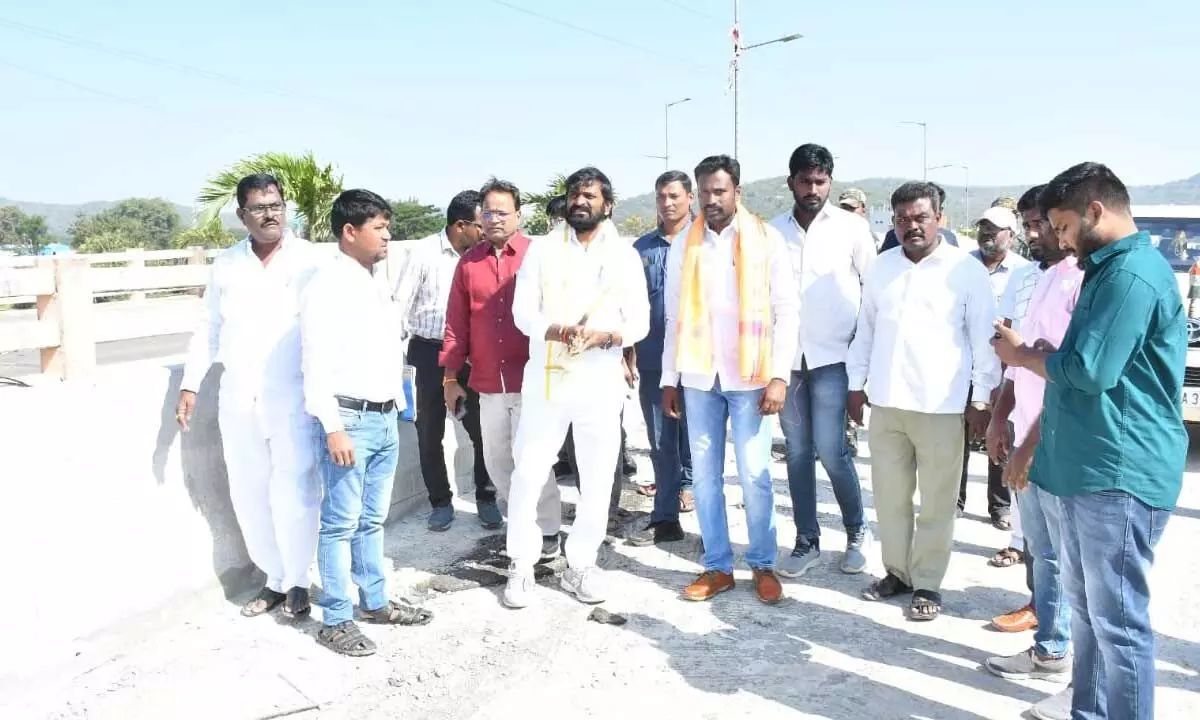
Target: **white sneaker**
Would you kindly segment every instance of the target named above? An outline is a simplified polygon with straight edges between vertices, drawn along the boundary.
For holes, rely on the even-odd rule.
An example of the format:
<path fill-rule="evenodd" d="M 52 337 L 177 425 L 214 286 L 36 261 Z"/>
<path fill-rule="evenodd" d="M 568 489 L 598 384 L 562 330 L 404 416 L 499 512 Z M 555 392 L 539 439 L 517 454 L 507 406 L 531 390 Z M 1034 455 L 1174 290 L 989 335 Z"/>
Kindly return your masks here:
<path fill-rule="evenodd" d="M 578 570 L 568 567 L 564 572 L 561 582 L 561 588 L 573 594 L 582 602 L 588 604 L 597 604 L 606 601 L 602 580 L 601 571 L 596 567 L 589 567 Z"/>
<path fill-rule="evenodd" d="M 518 609 L 525 608 L 533 602 L 536 585 L 534 578 L 531 574 L 518 573 L 514 572 L 509 578 L 502 596 L 503 603 L 507 608 Z"/>

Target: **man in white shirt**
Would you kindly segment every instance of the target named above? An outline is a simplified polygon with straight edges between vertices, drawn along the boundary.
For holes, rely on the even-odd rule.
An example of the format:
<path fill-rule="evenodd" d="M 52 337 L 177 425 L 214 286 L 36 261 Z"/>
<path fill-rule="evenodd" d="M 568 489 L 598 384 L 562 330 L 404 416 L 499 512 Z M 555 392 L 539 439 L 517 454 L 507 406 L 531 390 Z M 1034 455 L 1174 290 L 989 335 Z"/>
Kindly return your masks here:
<path fill-rule="evenodd" d="M 394 297 L 399 306 L 408 341 L 407 361 L 416 371 L 416 425 L 420 463 L 432 510 L 428 522 L 429 530 L 446 531 L 454 519 L 453 496 L 443 448 L 447 411 L 443 397 L 443 373 L 439 362 L 446 326 L 446 313 L 455 270 L 462 255 L 481 240 L 480 193 L 469 190 L 457 194 L 448 204 L 446 226 L 438 234 L 416 241 L 401 269 Z M 473 445 L 474 456 L 473 471 L 477 517 L 486 529 L 498 529 L 504 520 L 497 505 L 496 489 L 487 472 L 480 428 L 479 394 L 469 387 L 470 366 L 465 366 L 456 377 L 465 394 L 460 419 Z"/>
<path fill-rule="evenodd" d="M 785 241 L 778 232 L 741 206 L 740 166 L 737 160 L 723 154 L 703 159 L 694 171 L 704 220 L 693 221 L 687 232 L 671 244 L 667 261 L 664 346 L 661 377 L 663 413 L 680 418 L 680 384 L 692 458 L 694 498 L 704 546 L 703 573 L 682 592 L 686 599 L 703 602 L 734 587 L 734 556 L 727 523 L 724 485 L 726 422 L 730 420 L 749 538 L 745 560 L 751 569 L 756 595 L 765 605 L 779 602 L 783 591 L 774 572 L 777 552 L 773 486 L 770 473 L 772 424 L 769 416 L 783 409 L 798 337 L 798 293 Z"/>
<path fill-rule="evenodd" d="M 299 295 L 312 273 L 317 259 L 309 243 L 285 228 L 286 203 L 279 180 L 264 173 L 241 178 L 237 187 L 238 216 L 248 230 L 248 237 L 221 253 L 213 263 L 199 326 L 193 334 L 175 418 L 186 432 L 201 384 L 214 361 L 225 367 L 219 390 L 218 419 L 232 502 L 252 562 L 267 575 L 265 587 L 241 611 L 246 617 L 263 614 L 281 604 L 287 617 L 304 616 L 310 611 L 308 572 L 314 555 L 320 492 L 315 473 L 309 421 L 303 406 L 299 320 Z"/>
<path fill-rule="evenodd" d="M 869 395 L 872 408 L 869 438 L 874 496 L 886 576 L 864 590 L 864 598 L 876 600 L 913 592 L 907 616 L 913 620 L 933 620 L 941 612 L 940 588 L 951 556 L 958 484 L 964 449 L 964 414 L 972 435 L 983 436 L 990 417 L 990 395 L 1000 378 L 1000 364 L 990 344 L 996 309 L 985 268 L 970 255 L 945 243 L 937 232 L 942 215 L 938 191 L 931 183 L 909 182 L 897 189 L 892 197 L 894 227 L 902 245 L 881 254 L 866 281 L 856 333 L 847 357 L 849 415 L 861 426 Z M 920 511 L 914 527 L 913 496 L 920 489 Z"/>
<path fill-rule="evenodd" d="M 800 294 L 800 325 L 798 350 L 792 369 L 786 402 L 780 418 L 786 442 L 786 462 L 796 535 L 793 552 L 780 558 L 777 570 L 782 577 L 798 577 L 807 572 L 820 557 L 820 527 L 817 516 L 816 461 L 818 455 L 828 475 L 841 512 L 848 543 L 840 567 L 845 573 L 861 573 L 866 567 L 865 547 L 869 536 L 857 472 L 845 437 L 847 386 L 845 358 L 856 328 L 862 284 L 877 255 L 874 240 L 866 220 L 827 202 L 832 185 L 833 155 L 821 145 L 808 144 L 798 147 L 790 157 L 788 183 L 795 207 L 770 221 L 786 240 L 792 268 Z"/>
<path fill-rule="evenodd" d="M 595 167 L 586 167 L 567 177 L 568 223 L 561 234 L 532 243 L 518 272 L 512 310 L 516 326 L 531 339 L 522 387 L 521 416 L 513 451 L 516 463 L 509 498 L 508 553 L 512 561 L 510 577 L 503 595 L 504 604 L 515 609 L 528 606 L 534 599 L 534 565 L 540 557 L 542 540 L 537 521 L 537 501 L 569 427 L 573 428 L 580 480 L 575 520 L 564 550 L 568 564 L 561 586 L 584 603 L 602 603 L 606 595 L 595 559 L 605 535 L 610 495 L 620 446 L 620 417 L 627 388 L 621 351 L 645 337 L 649 322 L 649 307 L 639 256 L 609 221 L 614 200 L 610 179 Z"/>
<path fill-rule="evenodd" d="M 315 420 L 314 434 L 318 439 L 318 468 L 324 494 L 321 505 L 318 557 L 322 586 L 323 625 L 316 636 L 319 643 L 341 654 L 360 656 L 374 654 L 376 645 L 353 623 L 352 585 L 358 587 L 360 609 L 370 623 L 413 625 L 430 622 L 430 612 L 390 601 L 386 592 L 383 524 L 387 518 L 399 455 L 397 409 L 404 407 L 399 313 L 383 276 L 373 272 L 377 263 L 386 259 L 392 210 L 383 198 L 367 190 L 347 190 L 335 200 L 330 217 L 334 236 L 339 238 L 339 253 L 316 271 L 304 294 L 301 307 L 301 328 L 305 407 Z"/>
<path fill-rule="evenodd" d="M 982 263 L 988 270 L 990 285 L 997 304 L 1001 303 L 1011 279 L 1031 263 L 1011 249 L 1016 237 L 1018 224 L 1014 211 L 994 203 L 976 222 L 978 249 L 971 251 L 971 255 Z M 993 525 L 998 529 L 1006 531 L 1012 530 L 1012 520 L 1020 518 L 1011 513 L 1012 498 L 1008 488 L 1003 485 L 1003 468 L 989 459 L 987 491 L 989 516 Z M 970 437 L 961 472 L 958 508 L 962 512 L 966 501 Z"/>

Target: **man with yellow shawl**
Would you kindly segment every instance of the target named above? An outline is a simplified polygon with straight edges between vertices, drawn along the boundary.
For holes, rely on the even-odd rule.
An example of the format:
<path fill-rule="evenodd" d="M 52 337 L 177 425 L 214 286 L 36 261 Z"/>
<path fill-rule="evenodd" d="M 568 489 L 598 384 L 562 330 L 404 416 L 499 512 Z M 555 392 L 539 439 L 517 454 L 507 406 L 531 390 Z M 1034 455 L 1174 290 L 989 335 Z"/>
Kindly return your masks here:
<path fill-rule="evenodd" d="M 682 592 L 687 600 L 704 601 L 734 587 L 734 556 L 729 536 L 724 489 L 726 421 L 730 421 L 750 543 L 744 558 L 751 570 L 756 595 L 764 604 L 778 603 L 783 591 L 773 569 L 778 553 L 771 472 L 772 419 L 782 409 L 798 343 L 799 295 L 784 237 L 741 205 L 740 166 L 736 159 L 721 154 L 704 159 L 694 170 L 704 219 L 693 221 L 684 241 L 673 243 L 667 260 L 666 317 L 662 379 L 664 413 L 678 418 L 681 383 L 693 465 L 693 493 L 704 546 L 703 573 Z"/>
<path fill-rule="evenodd" d="M 622 410 L 627 389 L 622 352 L 648 334 L 649 304 L 639 256 L 609 219 L 615 201 L 610 181 L 600 170 L 588 166 L 567 177 L 567 219 L 563 228 L 531 245 L 517 275 L 512 311 L 516 326 L 530 338 L 530 352 L 522 387 L 522 413 L 514 445 L 515 468 L 510 489 L 507 549 L 512 565 L 502 601 L 510 608 L 524 608 L 535 600 L 534 566 L 541 554 L 541 534 L 535 521 L 538 496 L 569 428 L 573 428 L 581 495 L 565 550 L 568 565 L 561 586 L 584 603 L 603 603 L 605 594 L 601 573 L 596 563 L 598 549 L 605 537 L 610 496 L 620 447 Z"/>

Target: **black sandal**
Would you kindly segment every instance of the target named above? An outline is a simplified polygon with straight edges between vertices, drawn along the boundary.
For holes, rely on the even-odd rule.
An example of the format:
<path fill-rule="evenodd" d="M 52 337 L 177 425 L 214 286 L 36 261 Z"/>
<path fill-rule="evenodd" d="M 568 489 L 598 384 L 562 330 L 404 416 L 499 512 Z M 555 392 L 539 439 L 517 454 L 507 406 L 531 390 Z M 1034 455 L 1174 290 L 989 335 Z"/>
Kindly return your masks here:
<path fill-rule="evenodd" d="M 362 657 L 372 655 L 377 651 L 374 643 L 362 633 L 360 629 L 351 621 L 347 621 L 335 626 L 324 626 L 318 631 L 317 638 L 318 643 L 338 653 L 352 657 Z"/>
<path fill-rule="evenodd" d="M 869 601 L 877 601 L 912 592 L 912 587 L 905 583 L 901 579 L 889 572 L 885 577 L 874 582 L 862 591 L 863 598 Z"/>
<path fill-rule="evenodd" d="M 244 605 L 241 610 L 241 615 L 245 617 L 255 617 L 269 612 L 284 602 L 287 596 L 283 594 L 264 587 L 255 597 Z"/>
<path fill-rule="evenodd" d="M 366 611 L 364 614 L 367 621 L 374 624 L 387 624 L 409 626 L 419 626 L 427 624 L 433 619 L 432 611 L 410 605 L 389 601 L 384 607 L 373 611 Z"/>
<path fill-rule="evenodd" d="M 288 592 L 281 611 L 284 616 L 294 619 L 304 617 L 309 615 L 311 611 L 311 606 L 308 589 L 299 587 L 293 587 Z"/>
<path fill-rule="evenodd" d="M 942 598 L 939 592 L 927 590 L 915 590 L 907 614 L 909 620 L 923 622 L 933 620 L 939 616 L 942 608 Z"/>

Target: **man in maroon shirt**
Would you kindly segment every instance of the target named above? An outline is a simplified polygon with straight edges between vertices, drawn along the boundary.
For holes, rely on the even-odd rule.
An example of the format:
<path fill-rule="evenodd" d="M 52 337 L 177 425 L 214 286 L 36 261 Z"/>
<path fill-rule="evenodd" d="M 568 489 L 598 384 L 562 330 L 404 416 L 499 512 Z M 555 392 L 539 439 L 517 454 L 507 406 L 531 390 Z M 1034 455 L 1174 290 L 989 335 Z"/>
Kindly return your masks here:
<path fill-rule="evenodd" d="M 531 241 L 520 230 L 520 197 L 518 189 L 510 183 L 493 178 L 480 190 L 484 240 L 463 254 L 455 272 L 449 296 L 443 345 L 439 361 L 444 370 L 443 388 L 447 408 L 454 414 L 467 396 L 457 377 L 466 362 L 471 366 L 469 387 L 479 393 L 481 434 L 486 468 L 494 483 L 500 505 L 506 511 L 514 464 L 513 447 L 520 415 L 523 372 L 529 357 L 529 339 L 513 324 L 512 303 L 516 276 Z M 550 473 L 538 501 L 538 524 L 543 536 L 542 558 L 549 559 L 558 556 L 561 515 L 559 489 Z"/>

